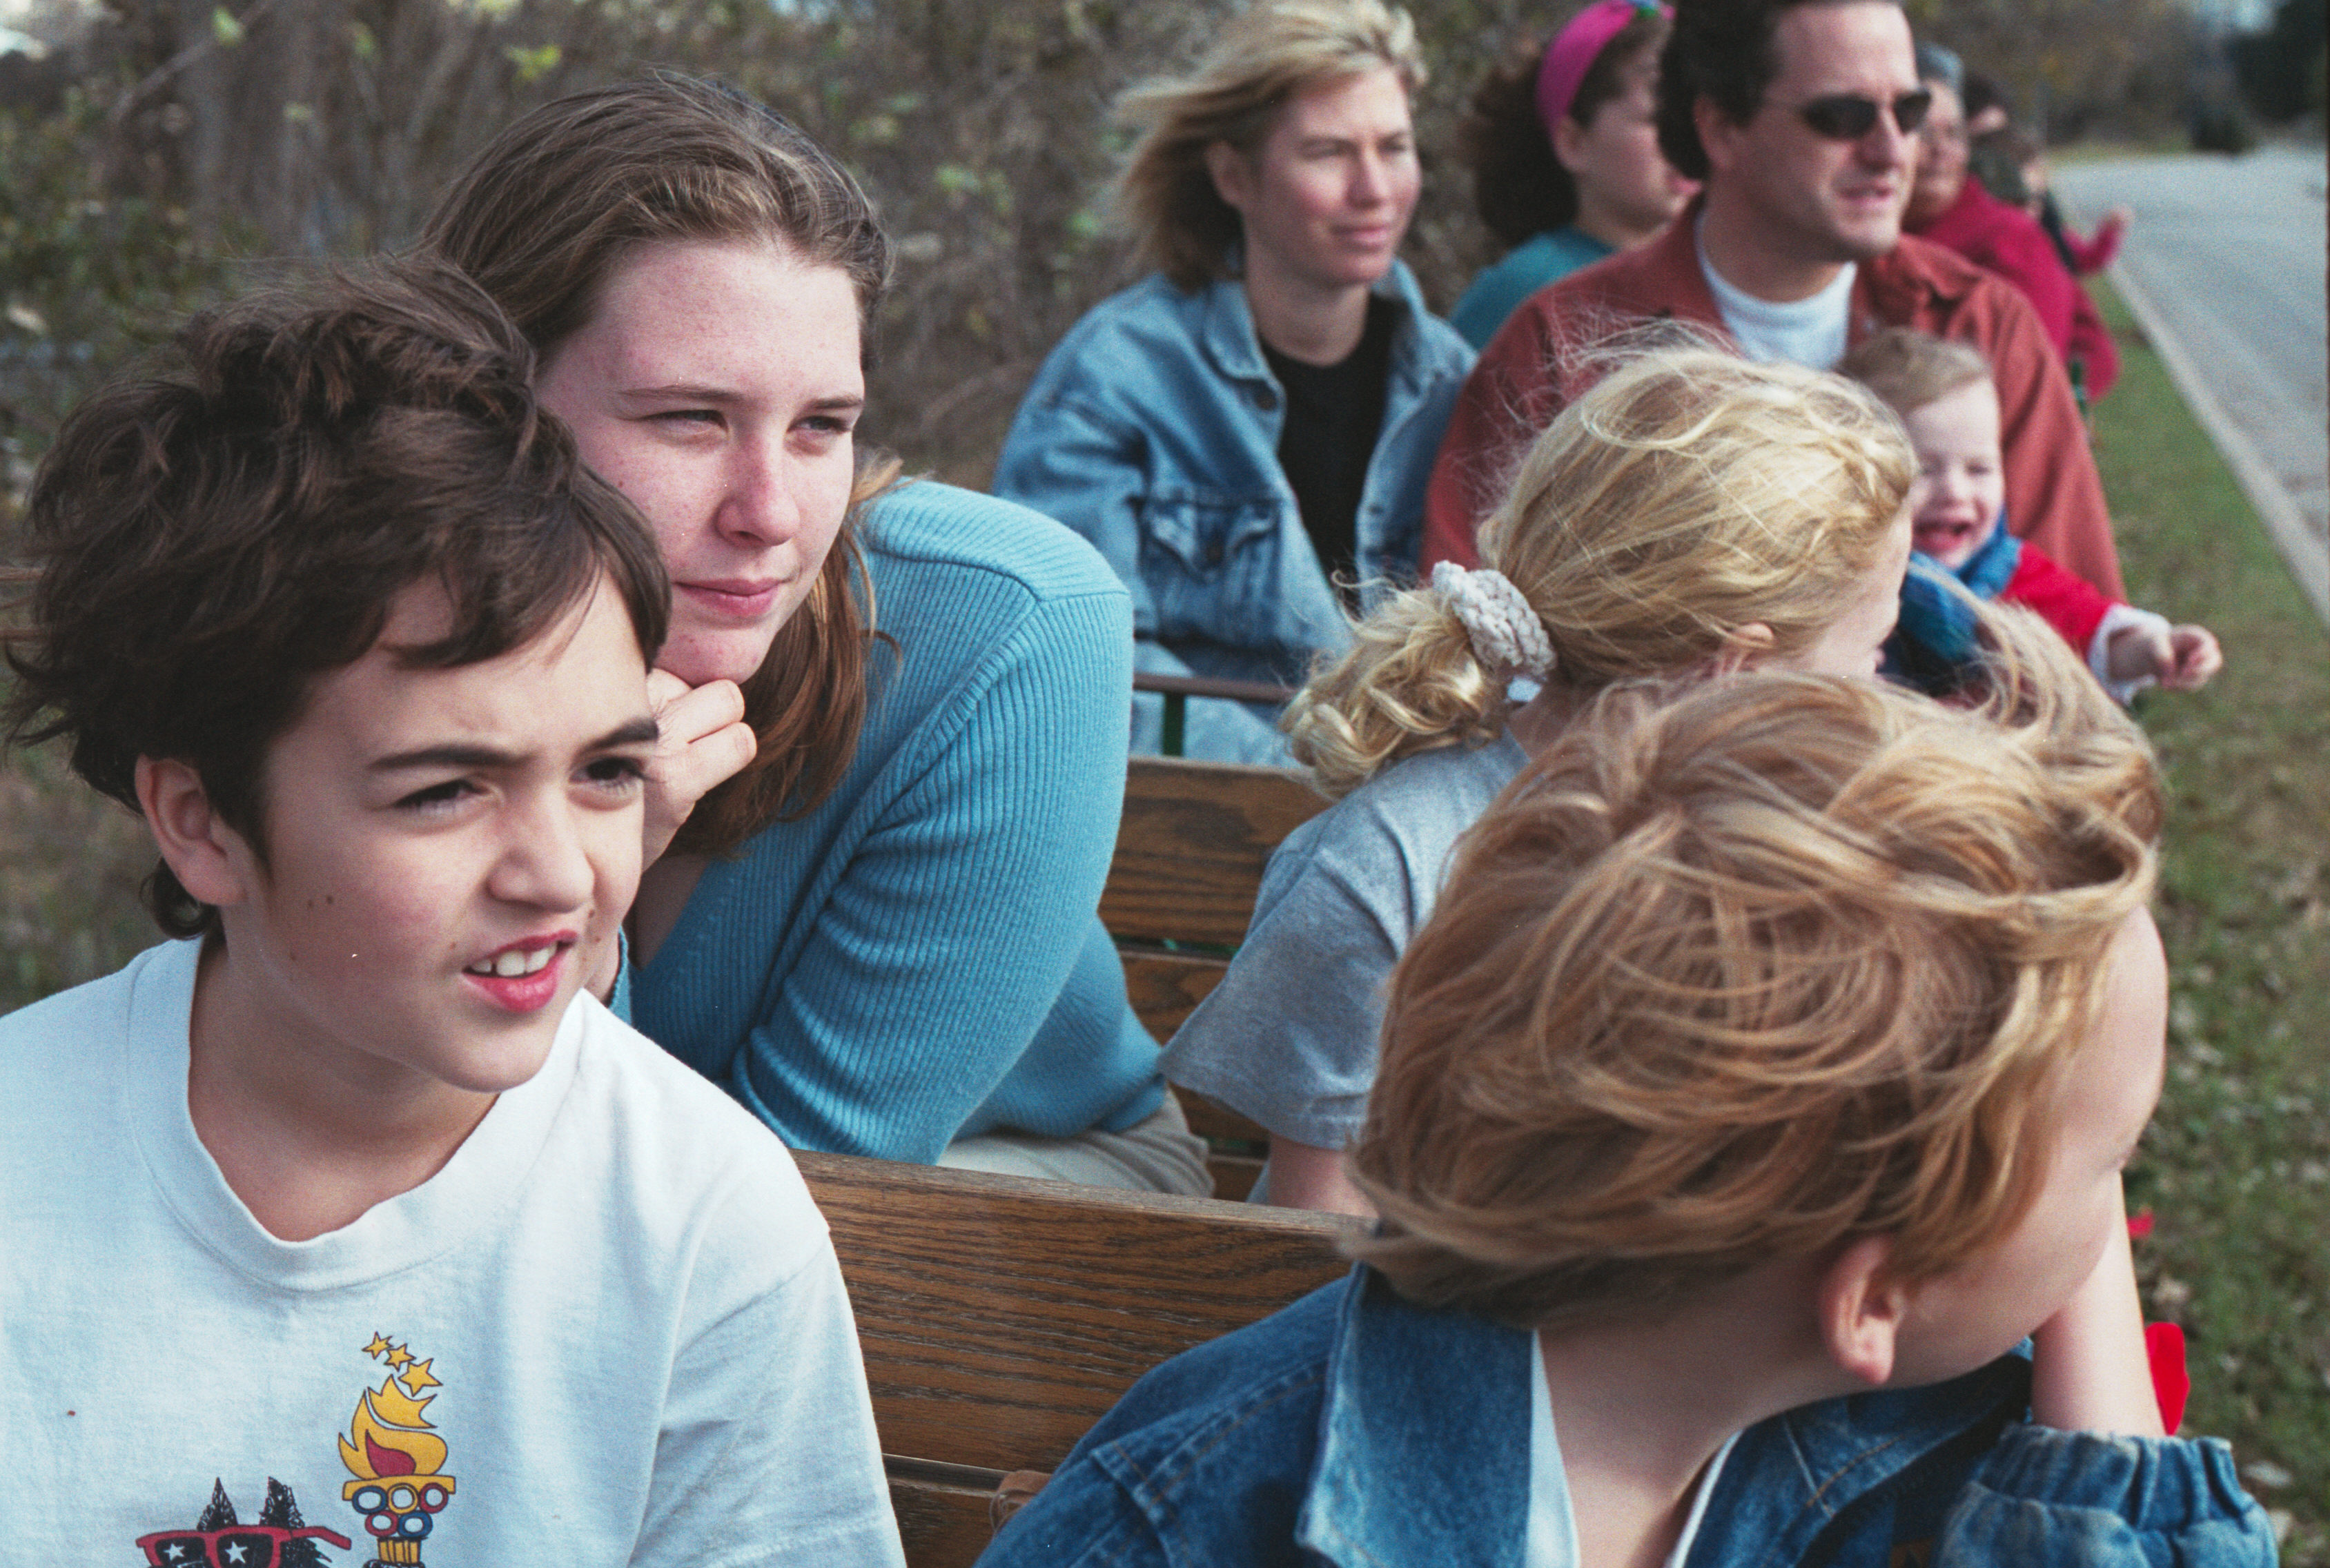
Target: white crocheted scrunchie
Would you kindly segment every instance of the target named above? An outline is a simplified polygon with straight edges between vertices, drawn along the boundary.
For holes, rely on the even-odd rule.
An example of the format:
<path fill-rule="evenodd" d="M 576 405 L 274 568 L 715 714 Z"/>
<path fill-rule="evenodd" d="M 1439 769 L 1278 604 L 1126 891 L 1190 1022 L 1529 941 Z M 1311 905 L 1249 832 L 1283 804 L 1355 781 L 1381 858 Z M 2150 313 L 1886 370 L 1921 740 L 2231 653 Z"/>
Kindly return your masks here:
<path fill-rule="evenodd" d="M 1556 657 L 1543 623 L 1524 596 L 1502 573 L 1492 569 L 1468 570 L 1446 560 L 1434 565 L 1431 584 L 1463 625 L 1477 658 L 1492 671 L 1520 674 L 1541 681 L 1555 666 Z"/>

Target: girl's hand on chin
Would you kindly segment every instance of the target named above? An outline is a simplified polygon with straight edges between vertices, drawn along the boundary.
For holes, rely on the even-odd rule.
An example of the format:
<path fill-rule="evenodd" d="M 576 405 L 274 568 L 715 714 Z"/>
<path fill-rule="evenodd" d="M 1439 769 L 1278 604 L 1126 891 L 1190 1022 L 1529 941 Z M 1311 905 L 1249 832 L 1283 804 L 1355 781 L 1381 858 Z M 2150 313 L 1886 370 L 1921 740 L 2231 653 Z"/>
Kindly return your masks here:
<path fill-rule="evenodd" d="M 648 675 L 648 693 L 662 731 L 657 751 L 648 768 L 642 868 L 659 859 L 700 798 L 751 762 L 758 747 L 754 732 L 744 721 L 745 707 L 740 686 L 734 681 L 720 678 L 692 688 L 665 670 L 654 669 Z"/>

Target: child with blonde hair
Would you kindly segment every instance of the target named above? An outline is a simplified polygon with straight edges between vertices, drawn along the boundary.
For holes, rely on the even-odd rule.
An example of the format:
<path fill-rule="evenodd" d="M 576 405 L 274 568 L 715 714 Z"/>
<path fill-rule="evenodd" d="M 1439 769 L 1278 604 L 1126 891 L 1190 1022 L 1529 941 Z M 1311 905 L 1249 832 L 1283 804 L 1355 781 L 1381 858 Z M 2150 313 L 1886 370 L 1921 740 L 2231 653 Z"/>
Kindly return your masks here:
<path fill-rule="evenodd" d="M 1594 701 L 1469 833 L 1447 890 L 1393 978 L 1379 1079 L 1353 1162 L 1381 1217 L 1350 1279 L 1151 1372 L 1078 1446 L 1038 1497 L 1003 1528 L 983 1565 L 1515 1563 L 1529 1568 L 1752 1564 L 2270 1564 L 2274 1537 L 2222 1442 L 2164 1438 L 2145 1374 L 2120 1180 L 2162 1082 L 2166 970 L 2150 916 L 2161 786 L 2144 740 L 2027 615 L 1987 610 L 2000 650 L 1987 706 L 1969 712 L 1880 684 L 1784 674 L 1614 691 Z"/>
<path fill-rule="evenodd" d="M 1593 693 L 1632 676 L 1708 676 L 1755 666 L 1871 676 L 1897 609 L 1909 537 L 1902 509 L 1914 472 L 1897 423 L 1865 391 L 1834 376 L 1786 364 L 1757 364 L 1691 341 L 1640 352 L 1562 414 L 1527 454 L 1504 504 L 1483 529 L 1481 571 L 1442 563 L 1429 586 L 1397 594 L 1354 628 L 1351 651 L 1321 666 L 1288 711 L 1292 747 L 1338 805 L 1296 830 L 1272 858 L 1247 940 L 1227 974 L 1168 1046 L 1167 1076 L 1220 1100 L 1271 1129 L 1271 1165 L 1261 1196 L 1285 1205 L 1368 1212 L 1342 1173 L 1340 1152 L 1357 1133 L 1374 1072 L 1383 981 L 1432 903 L 1456 837 Z M 1516 709 L 1507 693 L 1516 676 L 1539 684 L 1536 694 Z"/>
<path fill-rule="evenodd" d="M 1986 359 L 1972 345 L 1905 329 L 1891 329 L 1871 336 L 1847 354 L 1838 370 L 1870 387 L 1903 421 L 1919 468 L 1910 499 L 1914 550 L 1978 599 L 2025 605 L 2037 612 L 2084 656 L 2092 673 L 2121 702 L 2155 682 L 2172 690 L 2198 690 L 2222 665 L 2216 638 L 2203 626 L 2172 624 L 2157 614 L 2113 600 L 2006 529 L 2000 401 Z M 1971 647 L 1970 624 L 1954 600 L 1913 589 L 1905 603 L 1901 639 L 1895 644 L 1903 675 L 1928 687 L 1951 684 L 1947 673 Z"/>

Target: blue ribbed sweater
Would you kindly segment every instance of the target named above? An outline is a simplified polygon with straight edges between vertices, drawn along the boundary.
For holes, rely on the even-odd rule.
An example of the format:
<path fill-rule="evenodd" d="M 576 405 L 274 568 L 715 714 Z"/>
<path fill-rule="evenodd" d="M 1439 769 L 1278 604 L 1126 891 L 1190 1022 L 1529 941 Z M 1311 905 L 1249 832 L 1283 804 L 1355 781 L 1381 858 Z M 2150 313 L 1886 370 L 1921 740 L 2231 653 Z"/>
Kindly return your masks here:
<path fill-rule="evenodd" d="M 766 827 L 734 857 L 708 866 L 656 958 L 629 976 L 635 1024 L 734 1094 L 792 1147 L 930 1163 L 952 1138 L 1002 1127 L 1063 1138 L 1098 1125 L 1116 1131 L 1153 1112 L 1163 1093 L 1156 1045 L 1129 1009 L 1120 961 L 1095 913 L 1121 813 L 1130 706 L 1131 614 L 1128 592 L 1092 547 L 1062 526 L 1018 505 L 931 482 L 913 482 L 877 502 L 863 535 L 881 629 L 896 641 L 873 650 L 867 719 L 853 766 L 830 797 L 806 818 Z"/>

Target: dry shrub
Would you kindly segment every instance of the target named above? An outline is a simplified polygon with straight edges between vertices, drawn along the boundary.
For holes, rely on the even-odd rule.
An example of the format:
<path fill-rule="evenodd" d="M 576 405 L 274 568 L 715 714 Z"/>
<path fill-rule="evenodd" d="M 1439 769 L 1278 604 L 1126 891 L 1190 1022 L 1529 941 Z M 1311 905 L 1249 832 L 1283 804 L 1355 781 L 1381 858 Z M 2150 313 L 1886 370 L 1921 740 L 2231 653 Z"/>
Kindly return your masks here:
<path fill-rule="evenodd" d="M 898 285 L 885 315 L 868 431 L 920 469 L 980 485 L 1019 393 L 1044 353 L 1077 316 L 1131 276 L 1109 205 L 1108 183 L 1126 143 L 1108 105 L 1132 80 L 1186 63 L 1231 6 L 1226 0 L 251 0 L 214 7 L 175 0 L 116 0 L 77 52 L 81 80 L 112 82 L 90 151 L 111 190 L 191 213 L 212 244 L 239 223 L 270 256 L 304 260 L 355 254 L 409 238 L 450 173 L 515 115 L 561 92 L 660 64 L 724 75 L 794 117 L 861 175 L 900 246 Z M 2181 81 L 2183 13 L 2170 0 L 1908 0 L 1914 18 L 2029 94 L 2046 83 L 2059 117 L 2142 91 L 2170 58 Z M 1568 0 L 1416 0 L 1430 78 L 1416 106 L 1427 184 L 1407 253 L 1435 307 L 1445 310 L 1493 248 L 1472 213 L 1465 175 L 1448 157 L 1456 110 L 1510 41 L 1574 9 Z"/>
<path fill-rule="evenodd" d="M 659 64 L 720 74 L 762 97 L 833 147 L 864 178 L 900 249 L 897 285 L 883 317 L 869 430 L 918 469 L 981 485 L 1018 397 L 1047 349 L 1086 307 L 1132 279 L 1108 186 L 1127 139 L 1108 115 L 1113 97 L 1135 80 L 1187 63 L 1228 5 L 1191 0 L 251 0 L 215 10 L 160 0 L 119 0 L 77 49 L 76 75 L 109 85 L 81 140 L 104 187 L 193 214 L 204 242 L 297 261 L 354 254 L 408 239 L 447 177 L 495 128 L 555 94 Z M 1407 255 L 1443 310 L 1490 252 L 1460 174 L 1436 156 L 1478 75 L 1523 22 L 1515 0 L 1440 0 L 1416 7 L 1434 73 L 1416 106 L 1428 182 Z"/>

